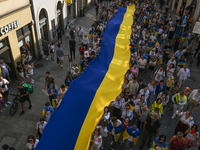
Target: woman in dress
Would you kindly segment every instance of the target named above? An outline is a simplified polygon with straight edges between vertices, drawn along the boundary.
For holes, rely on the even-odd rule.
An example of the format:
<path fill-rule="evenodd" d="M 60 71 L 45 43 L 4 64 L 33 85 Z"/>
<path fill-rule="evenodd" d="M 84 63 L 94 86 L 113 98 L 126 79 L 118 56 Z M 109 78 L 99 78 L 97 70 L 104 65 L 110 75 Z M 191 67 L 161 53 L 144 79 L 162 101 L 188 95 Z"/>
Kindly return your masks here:
<path fill-rule="evenodd" d="M 184 139 L 183 134 L 180 130 L 177 134 L 178 135 L 175 135 L 171 138 L 169 146 L 169 150 L 185 150 L 187 144 L 185 138 Z"/>
<path fill-rule="evenodd" d="M 177 125 L 174 132 L 175 134 L 179 133 L 177 132 L 180 131 L 184 133 L 189 129 L 191 128 L 194 123 L 193 117 L 191 115 L 189 111 L 184 112 L 178 111 L 175 113 L 179 116 L 181 116 L 180 120 Z"/>
<path fill-rule="evenodd" d="M 168 106 L 168 110 L 171 110 L 172 102 L 172 96 L 180 91 L 179 82 L 176 82 L 174 86 L 171 87 L 169 91 L 170 91 L 169 99 Z"/>
<path fill-rule="evenodd" d="M 96 128 L 94 134 L 94 139 L 92 140 L 93 144 L 97 149 L 97 150 L 101 150 L 100 149 L 102 145 L 102 137 L 100 133 L 100 129 L 98 128 Z"/>
<path fill-rule="evenodd" d="M 187 130 L 184 134 L 186 135 L 185 138 L 185 139 L 187 143 L 187 149 L 197 146 L 198 146 L 198 142 L 199 136 L 198 127 L 195 123 L 192 127 Z"/>
<path fill-rule="evenodd" d="M 40 141 L 33 136 L 34 135 L 29 135 L 27 139 L 26 148 L 26 150 L 34 150 L 39 142 Z"/>
<path fill-rule="evenodd" d="M 40 139 L 43 133 L 45 126 L 46 128 L 47 122 L 43 119 L 45 118 L 40 118 L 39 122 L 37 122 L 36 127 L 36 137 L 38 137 Z"/>

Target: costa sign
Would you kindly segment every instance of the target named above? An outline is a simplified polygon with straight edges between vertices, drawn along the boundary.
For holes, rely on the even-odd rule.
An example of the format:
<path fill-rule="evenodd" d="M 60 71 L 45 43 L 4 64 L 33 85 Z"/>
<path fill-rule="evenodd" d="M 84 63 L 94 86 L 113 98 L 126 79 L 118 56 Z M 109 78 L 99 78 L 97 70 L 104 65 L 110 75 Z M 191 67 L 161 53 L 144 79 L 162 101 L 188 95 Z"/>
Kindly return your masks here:
<path fill-rule="evenodd" d="M 0 31 L 1 35 L 4 35 L 10 31 L 17 28 L 18 26 L 19 28 L 19 21 L 17 20 L 13 22 L 1 28 L 0 27 Z"/>

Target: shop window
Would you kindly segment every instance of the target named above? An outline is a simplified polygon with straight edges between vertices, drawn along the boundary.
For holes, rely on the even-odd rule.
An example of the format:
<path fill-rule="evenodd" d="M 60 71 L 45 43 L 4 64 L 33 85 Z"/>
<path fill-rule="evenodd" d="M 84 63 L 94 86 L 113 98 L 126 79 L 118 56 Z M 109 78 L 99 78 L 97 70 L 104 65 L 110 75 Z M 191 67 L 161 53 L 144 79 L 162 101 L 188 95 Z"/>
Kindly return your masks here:
<path fill-rule="evenodd" d="M 17 38 L 20 38 L 18 37 L 23 36 L 22 30 L 20 29 L 16 31 L 17 33 Z"/>
<path fill-rule="evenodd" d="M 9 49 L 8 39 L 7 38 L 3 38 L 5 39 L 0 40 L 0 56 L 2 54 Z"/>
<path fill-rule="evenodd" d="M 28 50 L 29 51 L 32 53 L 33 48 L 32 45 L 33 47 L 32 41 L 30 28 L 29 24 L 27 25 L 26 25 L 20 29 L 18 31 L 17 29 L 18 44 L 21 54 L 26 54 Z"/>
<path fill-rule="evenodd" d="M 29 30 L 29 25 L 27 25 L 23 27 L 23 29 L 24 33 L 28 32 L 30 29 Z"/>
<path fill-rule="evenodd" d="M 8 40 L 4 39 L 0 41 L 0 50 L 1 50 L 5 47 L 7 46 L 7 41 Z"/>

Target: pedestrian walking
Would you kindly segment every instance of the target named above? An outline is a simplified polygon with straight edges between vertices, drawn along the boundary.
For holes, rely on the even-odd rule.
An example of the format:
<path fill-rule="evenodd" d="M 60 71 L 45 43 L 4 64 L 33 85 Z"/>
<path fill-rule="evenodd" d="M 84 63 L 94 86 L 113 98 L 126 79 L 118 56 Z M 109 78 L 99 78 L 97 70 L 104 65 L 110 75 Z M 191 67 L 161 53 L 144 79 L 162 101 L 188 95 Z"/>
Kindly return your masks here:
<path fill-rule="evenodd" d="M 200 88 L 196 89 L 194 89 L 191 93 L 188 98 L 188 103 L 187 110 L 189 110 L 189 108 L 192 115 L 194 111 L 196 106 L 199 106 L 200 100 Z M 190 108 L 191 106 L 191 110 Z"/>
<path fill-rule="evenodd" d="M 70 61 L 72 61 L 72 54 L 74 59 L 75 59 L 75 54 L 76 44 L 76 40 L 75 42 L 73 35 L 69 41 L 70 55 Z"/>
<path fill-rule="evenodd" d="M 160 126 L 161 126 L 159 119 L 158 121 L 158 117 L 157 115 L 153 115 L 150 117 L 148 117 L 144 123 L 143 128 L 143 135 L 141 144 L 139 148 L 139 150 L 143 150 L 144 147 L 147 141 L 147 144 L 148 150 L 151 146 L 151 142 L 153 141 L 151 141 L 154 135 L 154 139 L 155 138 L 157 137 L 160 130 Z"/>
<path fill-rule="evenodd" d="M 56 50 L 56 54 L 59 60 L 60 67 L 63 68 L 63 62 L 65 58 L 65 57 L 62 47 L 61 49 L 59 42 L 57 46 L 59 48 Z"/>
<path fill-rule="evenodd" d="M 183 91 L 179 92 L 181 93 L 176 93 L 176 94 L 172 96 L 172 101 L 174 104 L 173 112 L 173 116 L 170 118 L 174 119 L 176 115 L 176 111 L 184 110 L 183 109 L 184 105 L 188 104 L 187 103 L 187 97 L 185 96 Z"/>
<path fill-rule="evenodd" d="M 185 64 L 182 69 L 180 69 L 177 75 L 177 78 L 179 78 L 179 84 L 180 82 L 179 86 L 181 87 L 184 82 L 190 77 L 190 71 Z"/>
<path fill-rule="evenodd" d="M 53 84 L 54 88 L 55 86 L 55 81 L 53 77 L 51 76 L 49 71 L 46 72 L 45 82 L 44 89 L 45 91 L 47 86 L 47 90 L 50 86 L 50 84 Z"/>
<path fill-rule="evenodd" d="M 60 40 L 61 44 L 63 44 L 62 41 L 62 29 L 61 31 L 60 27 L 59 25 L 56 31 L 58 39 L 58 44 Z"/>
<path fill-rule="evenodd" d="M 46 60 L 48 60 L 49 52 L 49 47 L 50 47 L 49 43 L 45 38 L 42 44 L 42 50 L 44 55 L 46 55 Z"/>
<path fill-rule="evenodd" d="M 32 106 L 31 103 L 29 96 L 28 89 L 22 86 L 22 84 L 18 84 L 18 90 L 15 94 L 16 96 L 19 91 L 21 99 L 20 102 L 21 102 L 21 106 L 22 110 L 20 114 L 21 115 L 25 113 L 24 108 L 24 102 L 27 101 L 29 102 L 29 106 L 28 109 L 31 109 Z"/>

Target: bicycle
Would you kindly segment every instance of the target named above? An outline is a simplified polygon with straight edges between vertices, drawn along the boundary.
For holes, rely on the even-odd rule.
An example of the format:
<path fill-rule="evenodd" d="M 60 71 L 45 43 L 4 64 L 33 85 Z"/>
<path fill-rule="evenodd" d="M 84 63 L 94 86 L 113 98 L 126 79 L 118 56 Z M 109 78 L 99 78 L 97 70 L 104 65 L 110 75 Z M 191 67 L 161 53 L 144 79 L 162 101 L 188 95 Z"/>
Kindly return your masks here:
<path fill-rule="evenodd" d="M 10 94 L 11 95 L 16 97 L 13 99 L 13 103 L 10 109 L 10 115 L 13 116 L 16 112 L 18 108 L 18 103 L 22 102 L 21 101 L 21 99 L 20 95 Z"/>

